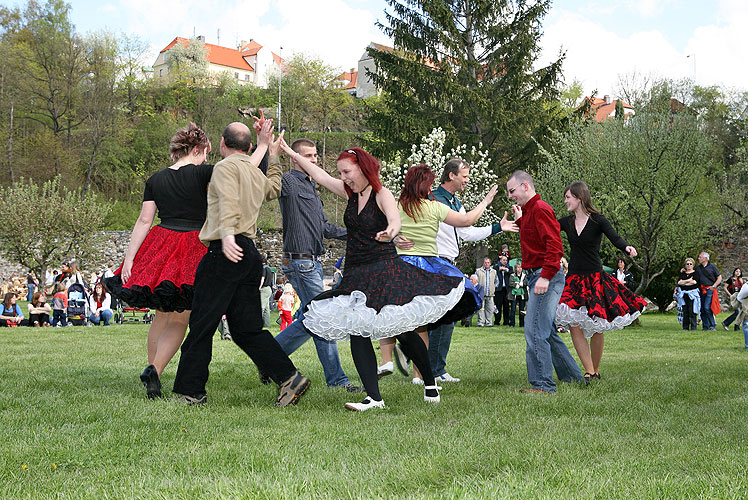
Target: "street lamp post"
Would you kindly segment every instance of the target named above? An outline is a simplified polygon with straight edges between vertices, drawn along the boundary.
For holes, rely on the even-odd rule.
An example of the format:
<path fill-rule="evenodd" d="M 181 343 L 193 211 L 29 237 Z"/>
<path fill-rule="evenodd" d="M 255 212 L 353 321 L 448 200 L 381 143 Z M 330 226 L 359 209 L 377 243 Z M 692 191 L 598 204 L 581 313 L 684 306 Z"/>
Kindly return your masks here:
<path fill-rule="evenodd" d="M 278 91 L 278 99 L 277 120 L 278 131 L 280 134 L 281 128 L 281 104 L 282 82 L 282 51 L 283 47 L 281 45 L 279 53 L 279 60 L 278 64 L 279 68 Z"/>

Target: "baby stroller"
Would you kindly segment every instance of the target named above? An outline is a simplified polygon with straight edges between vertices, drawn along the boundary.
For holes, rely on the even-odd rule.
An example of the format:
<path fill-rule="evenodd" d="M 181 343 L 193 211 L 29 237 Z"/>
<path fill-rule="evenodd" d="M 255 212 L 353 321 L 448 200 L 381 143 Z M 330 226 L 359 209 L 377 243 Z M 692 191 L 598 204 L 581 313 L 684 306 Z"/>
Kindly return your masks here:
<path fill-rule="evenodd" d="M 79 283 L 72 283 L 67 290 L 68 301 L 67 314 L 67 320 L 70 324 L 78 326 L 85 326 L 88 319 L 88 296 L 85 287 Z"/>

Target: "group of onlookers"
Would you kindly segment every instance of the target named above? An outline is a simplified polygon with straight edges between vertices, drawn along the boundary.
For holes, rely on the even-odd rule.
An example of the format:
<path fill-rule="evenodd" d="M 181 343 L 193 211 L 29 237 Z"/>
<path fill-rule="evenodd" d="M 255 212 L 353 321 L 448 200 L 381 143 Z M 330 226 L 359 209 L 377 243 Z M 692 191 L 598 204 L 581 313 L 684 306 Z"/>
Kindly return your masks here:
<path fill-rule="evenodd" d="M 4 297 L 0 319 L 0 327 L 15 327 L 19 326 L 42 327 L 68 326 L 68 311 L 69 301 L 73 300 L 88 306 L 87 311 L 88 319 L 92 324 L 108 326 L 113 316 L 110 296 L 100 283 L 91 284 L 86 283 L 76 261 L 62 263 L 59 270 L 48 270 L 43 287 L 31 270 L 26 277 L 27 291 L 26 300 L 28 304 L 28 320 L 24 315 L 17 301 L 17 293 L 8 291 Z M 75 284 L 79 284 L 75 291 L 69 292 L 70 287 Z M 101 275 L 112 274 L 108 268 Z M 52 296 L 51 303 L 47 301 L 47 294 Z"/>
<path fill-rule="evenodd" d="M 499 263 L 492 267 L 490 258 L 486 257 L 482 266 L 469 278 L 483 298 L 483 303 L 477 314 L 478 318 L 477 327 L 489 327 L 501 324 L 512 327 L 516 325 L 517 315 L 519 315 L 519 328 L 524 326 L 525 311 L 529 292 L 527 280 L 527 273 L 523 271 L 521 261 L 517 260 L 512 267 L 509 263 L 509 252 L 505 244 L 499 257 Z M 462 326 L 471 326 L 473 315 L 461 321 Z"/>

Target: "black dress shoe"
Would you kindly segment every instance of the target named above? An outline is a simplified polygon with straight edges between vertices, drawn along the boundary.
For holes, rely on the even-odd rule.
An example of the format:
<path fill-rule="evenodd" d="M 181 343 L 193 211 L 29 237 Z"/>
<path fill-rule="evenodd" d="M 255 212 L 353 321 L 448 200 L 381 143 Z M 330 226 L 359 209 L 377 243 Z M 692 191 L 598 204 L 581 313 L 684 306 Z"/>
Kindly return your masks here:
<path fill-rule="evenodd" d="M 157 370 L 154 365 L 149 365 L 140 376 L 142 382 L 146 389 L 147 396 L 149 399 L 153 399 L 162 397 L 161 389 L 161 385 Z"/>

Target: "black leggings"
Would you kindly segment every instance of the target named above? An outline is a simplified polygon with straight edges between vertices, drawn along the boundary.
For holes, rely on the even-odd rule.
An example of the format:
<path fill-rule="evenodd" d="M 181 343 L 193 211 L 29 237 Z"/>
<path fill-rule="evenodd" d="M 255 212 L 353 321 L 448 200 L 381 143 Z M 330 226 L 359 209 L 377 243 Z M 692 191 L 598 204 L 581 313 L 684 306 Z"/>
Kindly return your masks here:
<path fill-rule="evenodd" d="M 350 336 L 352 357 L 357 370 L 368 396 L 377 401 L 382 399 L 380 393 L 378 383 L 376 356 L 370 338 L 354 335 Z M 422 375 L 426 386 L 436 385 L 429 361 L 428 352 L 421 337 L 412 330 L 396 336 L 401 345 L 404 354 L 411 359 Z"/>

